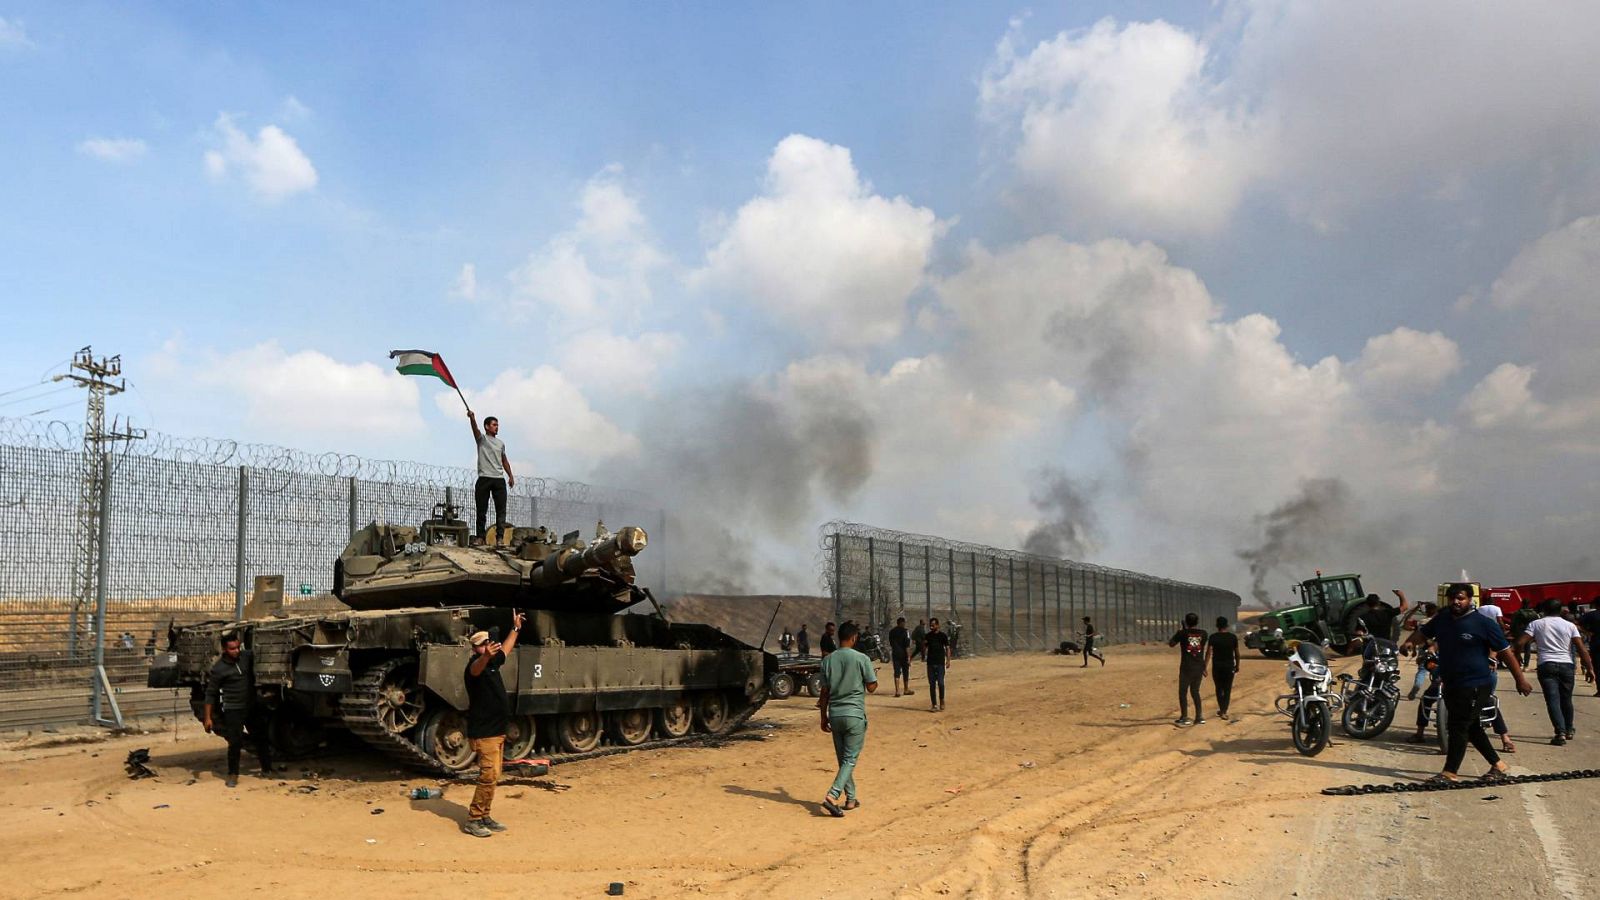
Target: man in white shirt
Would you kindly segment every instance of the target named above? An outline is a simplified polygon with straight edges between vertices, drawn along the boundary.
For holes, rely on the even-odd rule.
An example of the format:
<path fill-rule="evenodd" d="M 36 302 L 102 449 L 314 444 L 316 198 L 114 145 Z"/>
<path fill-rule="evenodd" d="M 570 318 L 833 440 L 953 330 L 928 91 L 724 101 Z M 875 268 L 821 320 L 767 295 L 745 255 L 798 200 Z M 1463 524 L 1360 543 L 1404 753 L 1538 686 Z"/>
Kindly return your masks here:
<path fill-rule="evenodd" d="M 473 412 L 469 409 L 467 413 L 477 447 L 476 461 L 477 479 L 475 485 L 476 533 L 480 543 L 486 534 L 486 518 L 488 502 L 492 498 L 495 510 L 497 528 L 503 528 L 506 523 L 505 515 L 508 487 L 514 488 L 515 480 L 505 452 L 504 442 L 498 438 L 499 425 L 497 417 L 486 416 L 481 432 Z"/>
<path fill-rule="evenodd" d="M 1562 616 L 1563 608 L 1560 600 L 1551 598 L 1541 605 L 1542 617 L 1530 623 L 1518 642 L 1519 649 L 1524 648 L 1531 642 L 1536 645 L 1538 657 L 1537 675 L 1555 733 L 1551 743 L 1559 747 L 1575 737 L 1574 712 L 1572 698 L 1575 679 L 1574 652 L 1581 659 L 1586 682 L 1593 683 L 1595 679 L 1593 661 L 1577 627 Z"/>

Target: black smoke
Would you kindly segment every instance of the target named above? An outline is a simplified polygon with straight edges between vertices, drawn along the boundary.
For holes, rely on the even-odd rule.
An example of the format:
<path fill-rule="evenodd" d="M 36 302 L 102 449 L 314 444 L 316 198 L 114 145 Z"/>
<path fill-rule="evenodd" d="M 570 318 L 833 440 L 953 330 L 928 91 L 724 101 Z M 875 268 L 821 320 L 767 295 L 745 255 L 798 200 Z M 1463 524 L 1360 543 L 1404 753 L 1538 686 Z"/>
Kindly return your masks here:
<path fill-rule="evenodd" d="M 1338 477 L 1304 480 L 1298 494 L 1256 519 L 1261 529 L 1261 541 L 1255 546 L 1237 551 L 1237 556 L 1247 563 L 1252 577 L 1252 594 L 1258 603 L 1269 607 L 1274 604 L 1265 583 L 1273 571 L 1282 568 L 1302 567 L 1314 561 L 1327 558 L 1334 546 L 1345 544 L 1344 537 L 1354 526 L 1351 493 L 1344 481 Z M 1308 572 L 1295 574 L 1295 582 L 1310 576 Z"/>
<path fill-rule="evenodd" d="M 1099 529 L 1091 498 L 1092 491 L 1057 468 L 1047 468 L 1038 473 L 1037 482 L 1030 492 L 1030 500 L 1036 509 L 1045 516 L 1046 521 L 1035 527 L 1026 537 L 1023 548 L 1026 553 L 1056 558 L 1083 559 L 1095 549 L 1099 539 Z"/>

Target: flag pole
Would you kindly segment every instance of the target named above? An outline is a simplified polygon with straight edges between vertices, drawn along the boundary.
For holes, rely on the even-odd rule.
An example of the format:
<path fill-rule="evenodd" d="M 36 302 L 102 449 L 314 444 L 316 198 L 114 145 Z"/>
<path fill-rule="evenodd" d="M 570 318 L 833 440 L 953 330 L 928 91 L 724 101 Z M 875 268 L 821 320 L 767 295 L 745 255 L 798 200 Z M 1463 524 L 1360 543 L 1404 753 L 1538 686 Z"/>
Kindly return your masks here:
<path fill-rule="evenodd" d="M 452 384 L 452 386 L 456 391 L 469 415 L 472 411 L 469 404 L 468 404 L 458 386 Z"/>

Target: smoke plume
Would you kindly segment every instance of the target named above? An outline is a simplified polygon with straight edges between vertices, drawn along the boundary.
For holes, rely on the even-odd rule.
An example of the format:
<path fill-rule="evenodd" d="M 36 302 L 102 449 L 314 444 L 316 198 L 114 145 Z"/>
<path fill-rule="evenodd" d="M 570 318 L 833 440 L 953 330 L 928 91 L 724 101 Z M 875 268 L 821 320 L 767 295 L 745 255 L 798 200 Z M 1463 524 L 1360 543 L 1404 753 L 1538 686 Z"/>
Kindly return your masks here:
<path fill-rule="evenodd" d="M 1269 574 L 1280 567 L 1305 564 L 1317 555 L 1328 553 L 1329 546 L 1349 525 L 1352 502 L 1348 486 L 1339 477 L 1304 480 L 1299 494 L 1257 519 L 1262 529 L 1262 539 L 1258 546 L 1237 551 L 1237 556 L 1247 563 L 1252 579 L 1252 595 L 1258 603 L 1269 607 L 1273 604 L 1266 583 Z"/>
<path fill-rule="evenodd" d="M 1024 542 L 1023 550 L 1030 554 L 1058 558 L 1081 559 L 1092 553 L 1098 539 L 1098 527 L 1088 490 L 1058 468 L 1047 468 L 1038 474 L 1038 483 L 1030 494 L 1030 501 L 1047 519 L 1028 534 Z"/>

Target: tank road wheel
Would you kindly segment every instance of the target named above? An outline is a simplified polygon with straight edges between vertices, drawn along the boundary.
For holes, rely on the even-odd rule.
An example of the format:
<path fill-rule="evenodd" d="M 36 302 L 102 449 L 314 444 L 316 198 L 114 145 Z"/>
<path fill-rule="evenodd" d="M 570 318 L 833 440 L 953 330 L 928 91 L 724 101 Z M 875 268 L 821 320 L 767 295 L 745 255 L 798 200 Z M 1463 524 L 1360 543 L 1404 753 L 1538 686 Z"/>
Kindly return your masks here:
<path fill-rule="evenodd" d="M 728 705 L 726 697 L 715 691 L 705 691 L 697 697 L 694 706 L 694 719 L 702 730 L 708 733 L 716 733 L 724 727 L 728 718 Z"/>
<path fill-rule="evenodd" d="M 608 718 L 608 732 L 619 745 L 634 746 L 644 743 L 649 738 L 652 724 L 652 718 L 649 709 L 631 709 L 613 712 Z"/>
<path fill-rule="evenodd" d="M 664 707 L 655 711 L 656 725 L 661 734 L 667 738 L 681 738 L 690 732 L 693 720 L 693 709 L 687 698 L 679 696 L 668 701 Z"/>
<path fill-rule="evenodd" d="M 786 699 L 794 694 L 796 687 L 795 681 L 792 675 L 782 672 L 777 672 L 768 681 L 769 696 L 773 699 L 778 700 Z"/>
<path fill-rule="evenodd" d="M 809 695 L 816 697 L 821 695 L 823 687 L 823 678 L 820 672 L 814 672 L 806 677 L 806 690 Z"/>
<path fill-rule="evenodd" d="M 569 752 L 579 753 L 591 751 L 599 746 L 601 735 L 601 722 L 599 713 L 590 711 L 561 714 L 557 721 L 557 738 L 561 747 Z"/>
<path fill-rule="evenodd" d="M 445 769 L 453 773 L 461 773 L 471 769 L 477 764 L 477 756 L 467 735 L 465 715 L 447 706 L 442 706 L 424 717 L 419 733 L 421 749 L 436 760 Z"/>
<path fill-rule="evenodd" d="M 529 715 L 515 716 L 510 716 L 503 752 L 503 759 L 508 760 L 524 759 L 531 756 L 536 745 L 537 729 L 534 716 Z"/>
<path fill-rule="evenodd" d="M 401 665 L 390 671 L 379 688 L 377 701 L 379 718 L 386 731 L 393 735 L 401 735 L 417 725 L 422 717 L 423 699 L 416 683 L 416 665 Z"/>
<path fill-rule="evenodd" d="M 304 711 L 298 706 L 286 703 L 272 711 L 268 727 L 268 735 L 273 749 L 284 758 L 298 758 L 308 756 L 316 752 L 326 740 L 324 730 L 314 717 Z"/>

